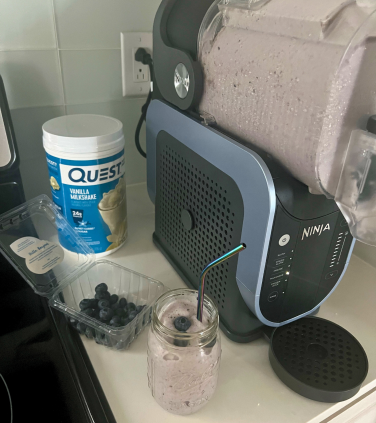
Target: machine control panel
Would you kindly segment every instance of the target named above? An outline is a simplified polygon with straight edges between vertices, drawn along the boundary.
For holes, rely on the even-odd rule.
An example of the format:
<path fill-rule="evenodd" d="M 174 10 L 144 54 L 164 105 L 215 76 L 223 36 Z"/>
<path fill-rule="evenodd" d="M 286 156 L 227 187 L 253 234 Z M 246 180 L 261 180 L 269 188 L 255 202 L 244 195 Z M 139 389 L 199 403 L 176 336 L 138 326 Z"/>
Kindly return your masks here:
<path fill-rule="evenodd" d="M 298 220 L 286 213 L 282 207 L 278 206 L 276 212 L 273 229 L 260 297 L 260 309 L 266 319 L 275 322 L 282 322 L 300 315 L 310 310 L 324 299 L 334 287 L 343 270 L 352 240 L 346 221 L 344 226 L 342 214 L 338 211 L 314 220 Z"/>

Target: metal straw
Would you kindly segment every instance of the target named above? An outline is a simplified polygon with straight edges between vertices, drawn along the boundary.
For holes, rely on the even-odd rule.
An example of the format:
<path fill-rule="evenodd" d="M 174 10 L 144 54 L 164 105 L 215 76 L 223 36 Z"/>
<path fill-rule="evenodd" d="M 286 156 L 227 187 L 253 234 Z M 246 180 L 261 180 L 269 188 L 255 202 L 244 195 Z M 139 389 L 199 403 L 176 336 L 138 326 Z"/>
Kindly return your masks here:
<path fill-rule="evenodd" d="M 203 270 L 200 277 L 200 282 L 198 292 L 197 319 L 202 322 L 203 310 L 203 304 L 205 285 L 205 277 L 209 270 L 218 265 L 222 263 L 231 257 L 237 254 L 246 248 L 246 244 L 242 244 L 227 253 L 223 255 L 206 266 Z"/>

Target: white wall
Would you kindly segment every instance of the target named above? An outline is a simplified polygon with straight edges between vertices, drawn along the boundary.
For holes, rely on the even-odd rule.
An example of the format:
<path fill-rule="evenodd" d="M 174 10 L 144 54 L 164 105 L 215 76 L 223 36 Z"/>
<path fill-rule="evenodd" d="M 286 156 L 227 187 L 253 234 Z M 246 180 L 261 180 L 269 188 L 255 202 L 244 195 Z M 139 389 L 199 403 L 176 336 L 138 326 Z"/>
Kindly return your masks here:
<path fill-rule="evenodd" d="M 354 250 L 354 254 L 356 255 L 374 267 L 376 267 L 376 247 L 372 247 L 363 243 L 357 241 Z"/>
<path fill-rule="evenodd" d="M 28 199 L 42 193 L 50 193 L 47 168 L 42 143 L 41 127 L 45 121 L 64 114 L 91 113 L 113 116 L 123 121 L 126 146 L 127 185 L 146 181 L 146 163 L 134 147 L 134 132 L 145 98 L 123 98 L 121 84 L 120 31 L 152 31 L 153 18 L 161 0 L 0 0 L 0 74 L 3 78 L 10 106 L 21 159 L 21 171 Z M 143 131 L 142 142 L 145 136 Z"/>

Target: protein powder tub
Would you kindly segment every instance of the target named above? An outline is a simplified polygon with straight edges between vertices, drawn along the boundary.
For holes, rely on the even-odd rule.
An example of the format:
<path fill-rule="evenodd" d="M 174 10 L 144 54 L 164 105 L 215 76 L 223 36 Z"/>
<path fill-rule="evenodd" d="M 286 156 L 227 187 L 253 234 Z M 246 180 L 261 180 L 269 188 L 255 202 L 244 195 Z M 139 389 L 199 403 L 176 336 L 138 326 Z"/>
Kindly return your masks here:
<path fill-rule="evenodd" d="M 46 153 L 53 201 L 75 230 L 91 247 L 98 256 L 104 256 L 110 254 L 120 248 L 127 238 L 126 189 L 124 175 L 125 170 L 123 125 L 119 120 L 107 116 L 79 114 L 59 117 L 46 122 L 43 126 L 43 143 Z M 65 240 L 60 240 L 63 247 Z"/>
<path fill-rule="evenodd" d="M 204 307 L 202 323 L 196 318 L 197 308 L 197 291 L 186 289 L 178 289 L 167 292 L 159 298 L 154 309 L 151 326 L 148 337 L 148 381 L 153 396 L 160 406 L 171 413 L 185 415 L 194 413 L 208 403 L 216 390 L 221 353 L 221 345 L 218 327 L 218 311 L 210 297 L 204 296 Z"/>

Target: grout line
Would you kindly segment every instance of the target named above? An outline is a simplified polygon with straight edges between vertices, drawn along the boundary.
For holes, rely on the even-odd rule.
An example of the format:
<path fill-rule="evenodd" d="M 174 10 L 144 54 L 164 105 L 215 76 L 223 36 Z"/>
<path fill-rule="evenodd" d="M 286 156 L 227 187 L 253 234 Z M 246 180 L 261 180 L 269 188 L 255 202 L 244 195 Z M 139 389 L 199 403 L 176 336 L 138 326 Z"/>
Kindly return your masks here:
<path fill-rule="evenodd" d="M 22 52 L 27 51 L 25 52 L 50 51 L 54 51 L 58 50 L 59 51 L 104 51 L 108 50 L 113 51 L 118 51 L 122 49 L 120 48 L 108 48 L 104 47 L 98 48 L 84 48 L 86 47 L 78 48 L 68 48 L 48 47 L 44 48 L 40 47 L 42 48 L 0 48 L 0 52 Z M 55 39 L 57 43 L 57 32 L 55 32 Z"/>
<path fill-rule="evenodd" d="M 82 48 L 59 48 L 60 51 L 104 51 L 102 50 L 118 51 L 122 49 L 120 48 L 105 48 L 107 47 L 97 48 L 84 47 Z"/>
<path fill-rule="evenodd" d="M 36 51 L 34 52 L 43 51 L 56 51 L 57 49 L 56 47 L 52 48 L 47 47 L 45 48 L 5 48 L 6 49 L 0 48 L 0 52 L 31 52 Z"/>
<path fill-rule="evenodd" d="M 63 98 L 64 114 L 66 115 L 67 113 L 66 100 L 64 82 L 63 77 L 63 73 L 62 69 L 60 52 L 59 45 L 57 30 L 56 17 L 54 2 L 54 0 L 50 0 L 52 8 L 53 22 L 54 27 L 55 41 L 57 50 L 58 64 L 60 72 L 60 76 L 61 86 Z"/>
<path fill-rule="evenodd" d="M 121 99 L 115 99 L 104 101 L 92 101 L 84 103 L 73 103 L 55 104 L 33 105 L 27 106 L 15 107 L 11 108 L 11 110 L 15 110 L 33 108 L 57 107 L 64 107 L 64 108 L 72 106 L 81 106 L 96 104 L 118 103 L 120 103 L 118 104 L 124 103 L 130 100 L 143 100 L 146 98 L 144 97 L 124 97 Z"/>

